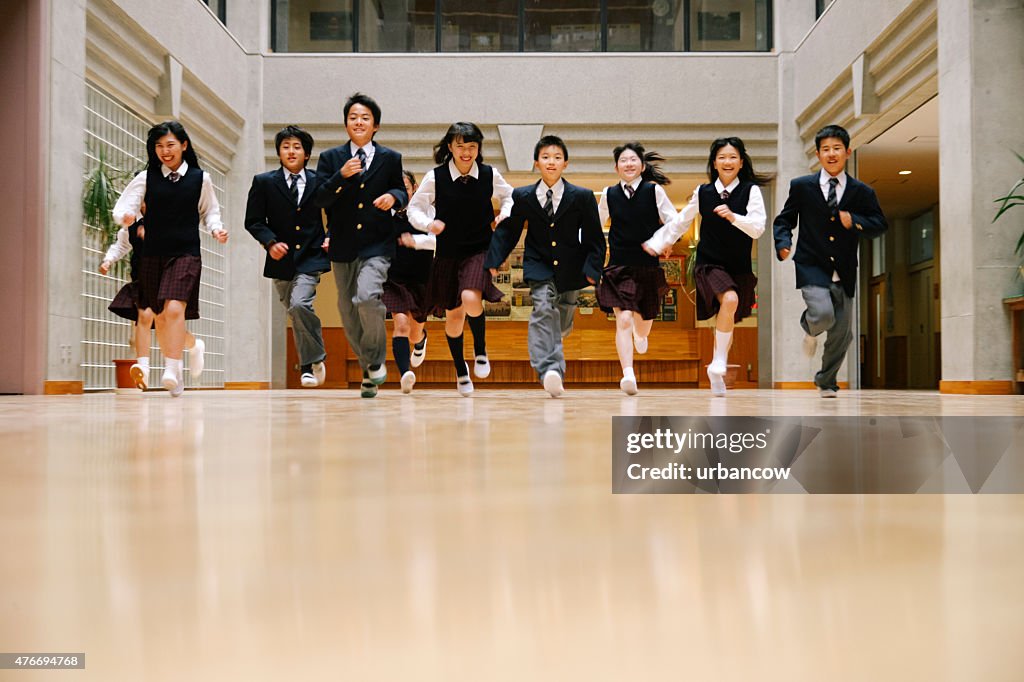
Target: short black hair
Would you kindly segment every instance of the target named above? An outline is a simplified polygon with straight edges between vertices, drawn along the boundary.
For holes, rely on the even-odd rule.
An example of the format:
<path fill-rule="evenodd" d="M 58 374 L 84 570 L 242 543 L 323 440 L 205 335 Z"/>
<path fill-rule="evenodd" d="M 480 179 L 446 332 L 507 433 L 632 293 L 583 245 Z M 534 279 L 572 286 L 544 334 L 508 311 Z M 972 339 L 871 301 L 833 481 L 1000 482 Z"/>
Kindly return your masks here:
<path fill-rule="evenodd" d="M 845 148 L 849 149 L 850 143 L 850 135 L 842 126 L 831 124 L 833 125 L 827 125 L 817 132 L 815 139 L 816 150 L 820 150 L 821 141 L 827 138 L 839 138 L 843 143 Z"/>
<path fill-rule="evenodd" d="M 403 169 L 403 174 L 409 181 L 411 186 L 415 186 L 417 183 L 415 175 L 411 171 Z"/>
<path fill-rule="evenodd" d="M 540 140 L 536 143 L 533 157 L 536 162 L 539 158 L 539 154 L 542 149 L 549 146 L 557 146 L 562 150 L 565 161 L 569 161 L 569 155 L 567 147 L 564 142 L 560 137 L 553 135 L 547 135 L 540 138 Z"/>
<path fill-rule="evenodd" d="M 369 96 L 359 92 L 355 92 L 347 100 L 344 106 L 343 115 L 346 121 L 352 106 L 357 104 L 362 105 L 368 108 L 373 116 L 375 126 L 381 124 L 381 110 L 378 104 Z"/>
<path fill-rule="evenodd" d="M 275 137 L 275 147 L 279 156 L 281 144 L 288 138 L 295 138 L 299 140 L 302 146 L 306 156 L 311 155 L 314 143 L 312 136 L 306 131 L 295 125 L 288 125 L 277 133 Z"/>

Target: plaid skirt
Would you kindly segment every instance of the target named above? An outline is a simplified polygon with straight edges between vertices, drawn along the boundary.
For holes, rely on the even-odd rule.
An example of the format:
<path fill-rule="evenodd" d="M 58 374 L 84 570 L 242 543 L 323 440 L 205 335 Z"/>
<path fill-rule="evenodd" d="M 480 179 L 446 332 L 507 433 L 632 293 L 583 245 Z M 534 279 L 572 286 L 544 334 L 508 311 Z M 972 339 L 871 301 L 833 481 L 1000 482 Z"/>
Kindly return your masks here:
<path fill-rule="evenodd" d="M 614 308 L 638 312 L 645 321 L 656 318 L 660 310 L 661 299 L 669 289 L 661 266 L 609 266 L 604 269 L 597 291 L 597 300 L 600 307 L 605 313 L 612 313 Z"/>
<path fill-rule="evenodd" d="M 417 322 L 422 323 L 426 322 L 429 310 L 427 304 L 427 285 L 419 283 L 409 283 L 387 279 L 383 285 L 382 300 L 386 307 L 387 312 L 393 314 L 406 314 L 410 316 Z"/>
<path fill-rule="evenodd" d="M 117 293 L 107 308 L 112 313 L 127 320 L 137 321 L 138 317 L 138 282 L 134 280 L 124 285 Z"/>
<path fill-rule="evenodd" d="M 721 306 L 716 296 L 730 290 L 736 291 L 739 301 L 733 320 L 737 323 L 749 315 L 756 300 L 756 289 L 757 277 L 752 273 L 731 274 L 721 266 L 702 264 L 695 267 L 697 315 L 698 320 L 705 320 L 716 316 Z"/>
<path fill-rule="evenodd" d="M 453 310 L 462 306 L 461 292 L 465 290 L 478 290 L 482 292 L 483 299 L 490 302 L 500 301 L 505 295 L 493 285 L 490 271 L 484 268 L 486 253 L 482 251 L 476 254 L 461 259 L 453 257 L 435 257 L 427 287 L 427 299 L 430 313 L 441 318 L 446 310 Z"/>
<path fill-rule="evenodd" d="M 141 272 L 138 282 L 138 307 L 143 308 L 151 308 L 156 315 L 162 312 L 165 300 L 185 301 L 186 305 L 185 320 L 199 319 L 199 294 L 202 266 L 200 256 L 183 255 L 173 257 L 143 256 L 141 262 Z"/>

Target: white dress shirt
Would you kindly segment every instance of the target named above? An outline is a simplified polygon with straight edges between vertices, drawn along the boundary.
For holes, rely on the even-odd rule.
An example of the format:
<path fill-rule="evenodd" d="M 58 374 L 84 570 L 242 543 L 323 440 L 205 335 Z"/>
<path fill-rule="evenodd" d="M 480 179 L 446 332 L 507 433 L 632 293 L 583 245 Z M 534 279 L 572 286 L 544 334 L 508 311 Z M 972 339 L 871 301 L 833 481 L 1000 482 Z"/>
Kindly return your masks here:
<path fill-rule="evenodd" d="M 372 140 L 360 148 L 363 149 L 366 156 L 364 171 L 370 168 L 375 152 L 375 148 Z M 352 157 L 355 158 L 360 147 L 354 147 L 353 144 L 352 153 Z"/>
<path fill-rule="evenodd" d="M 689 230 L 699 210 L 699 197 L 700 185 L 694 191 L 688 203 L 671 223 L 667 223 L 654 234 L 645 244 L 659 253 L 674 243 Z M 762 194 L 758 185 L 752 185 L 749 195 L 745 215 L 734 214 L 732 224 L 753 239 L 757 239 L 764 231 L 766 223 L 766 213 Z M 739 178 L 735 178 L 728 186 L 724 186 L 718 178 L 715 182 L 715 188 L 719 195 L 726 190 L 732 194 L 740 183 Z"/>
<path fill-rule="evenodd" d="M 819 173 L 819 184 L 824 197 L 827 201 L 829 190 L 829 180 L 832 176 L 827 173 L 823 168 Z M 845 171 L 841 171 L 836 177 L 839 181 L 836 190 L 837 203 L 842 199 L 847 183 L 847 175 Z"/>
<path fill-rule="evenodd" d="M 407 214 L 410 225 L 423 232 L 427 232 L 436 215 L 435 204 L 436 184 L 433 169 L 426 173 L 419 187 L 409 202 Z M 502 176 L 497 169 L 492 167 L 493 179 L 492 184 L 493 190 L 492 197 L 499 200 L 499 212 L 495 222 L 500 222 L 510 215 L 513 201 L 512 196 L 513 188 Z M 453 162 L 449 160 L 448 167 L 452 180 L 456 180 L 462 175 Z M 479 167 L 475 161 L 467 174 L 476 179 L 479 179 Z"/>
<path fill-rule="evenodd" d="M 660 219 L 663 226 L 676 219 L 677 213 L 673 204 L 660 184 L 654 183 L 656 201 Z M 609 188 L 605 188 L 599 203 L 599 214 L 602 227 L 607 223 L 610 214 L 607 202 L 607 193 Z M 641 183 L 643 179 L 639 176 L 629 183 L 622 181 L 618 184 L 622 187 L 624 192 L 626 186 L 632 187 L 634 193 Z"/>
<path fill-rule="evenodd" d="M 102 261 L 112 264 L 119 261 L 131 252 L 132 248 L 128 236 L 128 231 L 126 227 L 121 227 L 117 232 L 115 241 L 109 247 Z"/>
<path fill-rule="evenodd" d="M 543 179 L 538 182 L 536 188 L 536 195 L 542 209 L 547 201 L 547 192 L 550 188 L 552 195 L 553 210 L 557 212 L 564 192 L 564 181 L 560 178 L 553 186 L 548 187 Z"/>
<path fill-rule="evenodd" d="M 135 176 L 124 190 L 116 203 L 112 213 L 114 220 L 117 224 L 122 225 L 124 216 L 131 214 L 137 219 L 141 216 L 141 205 L 144 199 L 146 191 L 146 179 L 147 171 L 144 170 Z M 228 232 L 221 221 L 220 208 L 209 173 L 204 171 L 201 194 L 199 199 L 198 206 L 201 222 L 208 232 L 219 231 Z M 184 176 L 188 169 L 187 162 L 183 161 L 177 170 L 180 176 Z M 161 164 L 161 172 L 165 178 L 173 171 L 165 165 Z"/>
<path fill-rule="evenodd" d="M 298 203 L 301 203 L 306 183 L 304 169 L 299 169 L 301 170 L 297 173 Z M 290 187 L 291 183 L 291 172 L 282 166 L 282 170 L 286 185 Z"/>

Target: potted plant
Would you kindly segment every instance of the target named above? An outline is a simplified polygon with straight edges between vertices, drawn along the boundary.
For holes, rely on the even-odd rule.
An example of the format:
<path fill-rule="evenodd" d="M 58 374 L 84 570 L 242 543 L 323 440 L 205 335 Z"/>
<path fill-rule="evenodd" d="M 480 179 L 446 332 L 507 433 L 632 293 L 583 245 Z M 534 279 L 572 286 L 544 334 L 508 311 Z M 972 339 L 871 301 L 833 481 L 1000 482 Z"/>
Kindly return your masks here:
<path fill-rule="evenodd" d="M 999 208 L 993 220 L 993 224 L 1010 209 L 1014 207 L 1024 205 L 1024 178 L 1020 178 L 1013 186 L 1005 196 L 993 200 L 999 204 Z M 1015 248 L 1015 253 L 1021 253 L 1024 248 L 1024 231 L 1022 231 Z M 1024 277 L 1024 264 L 1018 266 L 1018 276 Z M 1019 160 L 1024 164 L 1024 157 L 1017 153 L 1015 153 Z"/>

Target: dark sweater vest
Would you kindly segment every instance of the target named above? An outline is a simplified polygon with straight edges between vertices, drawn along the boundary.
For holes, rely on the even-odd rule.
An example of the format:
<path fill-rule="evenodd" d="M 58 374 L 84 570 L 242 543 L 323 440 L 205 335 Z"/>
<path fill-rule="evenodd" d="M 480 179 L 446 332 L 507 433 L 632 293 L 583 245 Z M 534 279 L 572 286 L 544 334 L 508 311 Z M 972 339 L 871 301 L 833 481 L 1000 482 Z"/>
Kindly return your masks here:
<path fill-rule="evenodd" d="M 199 213 L 198 205 L 201 194 L 203 181 L 203 171 L 191 165 L 184 176 L 175 183 L 165 178 L 158 167 L 147 170 L 145 230 L 145 256 L 169 257 L 185 255 L 200 256 Z"/>
<path fill-rule="evenodd" d="M 645 252 L 642 247 L 642 243 L 648 240 L 661 225 L 655 191 L 655 184 L 644 180 L 637 189 L 632 199 L 627 198 L 620 182 L 607 189 L 607 200 L 611 224 L 609 235 L 609 266 L 659 266 L 659 258 Z"/>
<path fill-rule="evenodd" d="M 490 166 L 478 163 L 479 178 L 465 183 L 452 180 L 447 163 L 434 169 L 435 191 L 435 218 L 445 223 L 445 230 L 437 236 L 436 253 L 437 257 L 451 257 L 462 259 L 487 250 L 493 233 L 490 226 L 494 219 L 494 213 L 491 201 L 493 190 L 493 172 Z"/>
<path fill-rule="evenodd" d="M 726 202 L 722 200 L 713 183 L 702 185 L 698 193 L 699 211 L 701 216 L 700 237 L 696 254 L 696 264 L 701 265 L 717 265 L 732 273 L 751 273 L 751 264 L 752 238 L 741 230 L 713 212 L 716 207 L 725 203 L 734 214 L 746 215 L 748 201 L 753 183 L 741 181 Z"/>
<path fill-rule="evenodd" d="M 434 254 L 433 250 L 418 250 L 398 245 L 388 273 L 388 279 L 396 282 L 426 284 L 429 278 Z M 405 209 L 395 213 L 396 239 L 403 233 L 409 233 L 413 235 L 424 234 L 413 228 L 408 224 Z"/>

